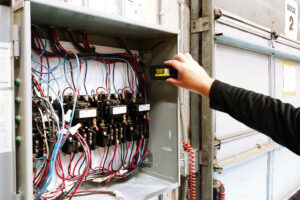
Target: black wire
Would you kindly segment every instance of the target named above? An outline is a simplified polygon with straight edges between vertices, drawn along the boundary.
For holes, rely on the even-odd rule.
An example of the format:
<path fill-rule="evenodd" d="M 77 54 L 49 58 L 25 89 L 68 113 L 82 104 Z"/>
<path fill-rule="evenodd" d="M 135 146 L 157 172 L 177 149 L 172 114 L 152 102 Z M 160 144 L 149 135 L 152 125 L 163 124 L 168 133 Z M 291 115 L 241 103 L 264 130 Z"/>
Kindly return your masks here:
<path fill-rule="evenodd" d="M 117 91 L 115 85 L 115 63 L 113 63 L 113 86 L 116 93 L 117 93 Z"/>
<path fill-rule="evenodd" d="M 71 171 L 71 164 L 73 161 L 75 157 L 75 153 L 73 153 L 73 155 L 71 159 L 71 163 L 70 161 L 68 168 L 68 172 L 72 178 Z"/>
<path fill-rule="evenodd" d="M 107 153 L 104 160 L 103 165 L 103 169 L 105 166 L 105 165 L 109 152 L 110 146 L 108 146 L 107 151 Z"/>
<path fill-rule="evenodd" d="M 80 174 L 81 169 L 87 158 L 85 155 L 84 159 L 79 168 L 79 171 L 78 171 Z"/>
<path fill-rule="evenodd" d="M 132 145 L 129 159 L 129 166 L 126 167 L 128 168 L 129 167 L 132 159 L 131 157 L 132 155 L 134 144 L 134 142 L 132 142 Z"/>
<path fill-rule="evenodd" d="M 127 67 L 126 68 L 127 78 L 128 82 L 128 86 L 131 86 L 132 87 L 130 79 L 129 68 L 128 62 L 127 64 L 126 62 Z"/>
<path fill-rule="evenodd" d="M 66 32 L 68 32 L 71 39 L 71 41 L 72 43 L 79 52 L 87 52 L 84 47 L 82 47 L 76 39 L 73 32 L 69 30 Z"/>
<path fill-rule="evenodd" d="M 73 75 L 73 69 L 72 62 L 69 62 L 70 64 L 71 78 L 74 90 L 76 91 L 76 89 Z"/>

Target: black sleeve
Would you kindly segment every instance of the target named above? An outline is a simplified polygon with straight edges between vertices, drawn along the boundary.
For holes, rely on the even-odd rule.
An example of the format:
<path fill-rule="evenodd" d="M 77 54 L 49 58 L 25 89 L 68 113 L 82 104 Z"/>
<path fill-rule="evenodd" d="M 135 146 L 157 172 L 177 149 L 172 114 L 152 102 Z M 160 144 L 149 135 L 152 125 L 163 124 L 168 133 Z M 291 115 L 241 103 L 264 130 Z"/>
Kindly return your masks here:
<path fill-rule="evenodd" d="M 250 91 L 229 85 L 217 80 L 215 80 L 212 85 L 210 92 L 210 107 L 217 110 L 227 113 L 235 119 L 256 130 L 270 137 L 278 143 L 286 147 L 300 156 L 300 108 L 296 108 L 289 104 L 284 103 L 277 99 Z"/>

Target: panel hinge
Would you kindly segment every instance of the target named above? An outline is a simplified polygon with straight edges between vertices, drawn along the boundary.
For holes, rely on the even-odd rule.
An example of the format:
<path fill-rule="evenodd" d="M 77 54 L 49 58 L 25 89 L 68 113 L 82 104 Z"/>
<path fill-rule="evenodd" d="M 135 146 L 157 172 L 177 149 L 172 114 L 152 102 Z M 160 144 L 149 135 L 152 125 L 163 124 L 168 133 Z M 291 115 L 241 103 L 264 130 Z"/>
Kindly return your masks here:
<path fill-rule="evenodd" d="M 209 158 L 209 154 L 208 152 L 203 150 L 200 150 L 198 151 L 199 165 L 206 166 L 208 165 Z"/>
<path fill-rule="evenodd" d="M 25 3 L 24 0 L 14 0 L 12 6 L 13 4 L 13 11 L 15 12 L 23 8 L 24 8 Z"/>
<path fill-rule="evenodd" d="M 209 29 L 209 18 L 207 17 L 202 17 L 204 18 L 199 18 L 191 20 L 191 33 L 200 33 L 206 31 L 210 30 Z"/>
<path fill-rule="evenodd" d="M 13 49 L 13 55 L 15 59 L 18 59 L 20 56 L 20 51 L 21 53 L 20 46 L 20 27 L 17 25 L 13 25 L 12 29 L 12 33 Z"/>

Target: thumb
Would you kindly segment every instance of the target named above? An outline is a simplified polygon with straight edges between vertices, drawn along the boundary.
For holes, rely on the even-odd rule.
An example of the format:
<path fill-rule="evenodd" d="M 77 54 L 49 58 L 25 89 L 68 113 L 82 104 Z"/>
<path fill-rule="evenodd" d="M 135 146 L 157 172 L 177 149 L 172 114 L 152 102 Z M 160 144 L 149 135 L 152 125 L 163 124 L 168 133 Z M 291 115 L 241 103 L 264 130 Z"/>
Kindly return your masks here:
<path fill-rule="evenodd" d="M 169 78 L 165 81 L 168 83 L 172 84 L 176 86 L 180 86 L 180 81 L 176 80 L 178 79 L 170 78 Z"/>

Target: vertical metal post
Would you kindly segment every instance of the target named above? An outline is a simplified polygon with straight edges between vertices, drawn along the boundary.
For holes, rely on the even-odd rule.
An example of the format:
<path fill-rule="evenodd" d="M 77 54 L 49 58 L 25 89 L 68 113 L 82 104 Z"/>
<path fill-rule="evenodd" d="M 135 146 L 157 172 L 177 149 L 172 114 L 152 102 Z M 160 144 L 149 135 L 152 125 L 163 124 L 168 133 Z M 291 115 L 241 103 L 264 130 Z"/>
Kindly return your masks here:
<path fill-rule="evenodd" d="M 201 135 L 201 96 L 198 94 L 191 92 L 190 97 L 190 121 L 191 135 L 191 139 L 190 143 L 194 149 L 199 151 L 200 149 Z M 190 45 L 190 52 L 193 57 L 196 61 L 200 62 L 201 58 L 201 34 L 196 33 L 198 34 L 191 34 Z M 190 22 L 194 19 L 198 19 L 201 15 L 201 1 L 199 0 L 191 0 L 190 16 Z M 197 174 L 196 183 L 197 188 L 196 193 L 196 199 L 201 199 L 201 192 L 202 190 L 200 181 L 201 179 L 201 167 Z"/>
<path fill-rule="evenodd" d="M 214 126 L 215 124 L 214 111 L 209 108 L 209 100 L 203 97 L 202 102 L 202 141 L 201 147 L 202 151 L 207 152 L 207 157 L 201 159 L 206 159 L 207 165 L 202 166 L 202 200 L 213 200 L 213 171 L 214 149 L 213 143 L 214 137 Z M 202 17 L 209 17 L 209 30 L 202 33 L 202 44 L 201 49 L 202 47 L 201 63 L 204 68 L 209 75 L 212 76 L 214 75 L 214 9 L 213 4 L 214 6 L 214 0 L 202 0 Z"/>
<path fill-rule="evenodd" d="M 191 126 L 192 138 L 191 142 L 193 147 L 200 149 L 202 151 L 206 152 L 204 160 L 205 160 L 206 165 L 201 166 L 201 200 L 213 200 L 213 169 L 214 149 L 213 145 L 214 135 L 214 126 L 215 122 L 214 117 L 214 113 L 209 107 L 209 100 L 202 98 L 196 94 L 191 94 Z M 214 62 L 214 10 L 213 6 L 214 0 L 191 0 L 191 20 L 196 19 L 202 17 L 209 17 L 209 30 L 204 32 L 191 35 L 191 53 L 195 60 L 199 61 L 199 62 L 205 69 L 209 75 L 213 76 Z"/>
<path fill-rule="evenodd" d="M 273 198 L 273 183 L 274 165 L 274 155 L 275 151 L 273 150 L 269 152 L 268 151 L 267 170 L 267 176 L 266 180 L 267 190 L 266 200 L 272 200 Z M 276 92 L 275 71 L 275 56 L 273 55 L 271 56 L 269 56 L 269 94 L 270 96 L 275 98 L 276 97 L 275 90 Z M 269 143 L 270 142 L 273 140 L 269 139 Z"/>
<path fill-rule="evenodd" d="M 201 96 L 198 94 L 192 92 L 191 95 L 191 105 L 190 109 L 191 119 L 191 143 L 192 147 L 199 150 L 200 146 L 201 122 Z M 194 59 L 199 62 L 201 57 L 201 51 L 200 46 L 201 34 L 191 34 L 191 39 L 190 48 L 191 48 L 190 52 Z M 201 8 L 200 0 L 191 0 L 191 20 L 199 18 L 201 14 L 200 8 Z"/>

